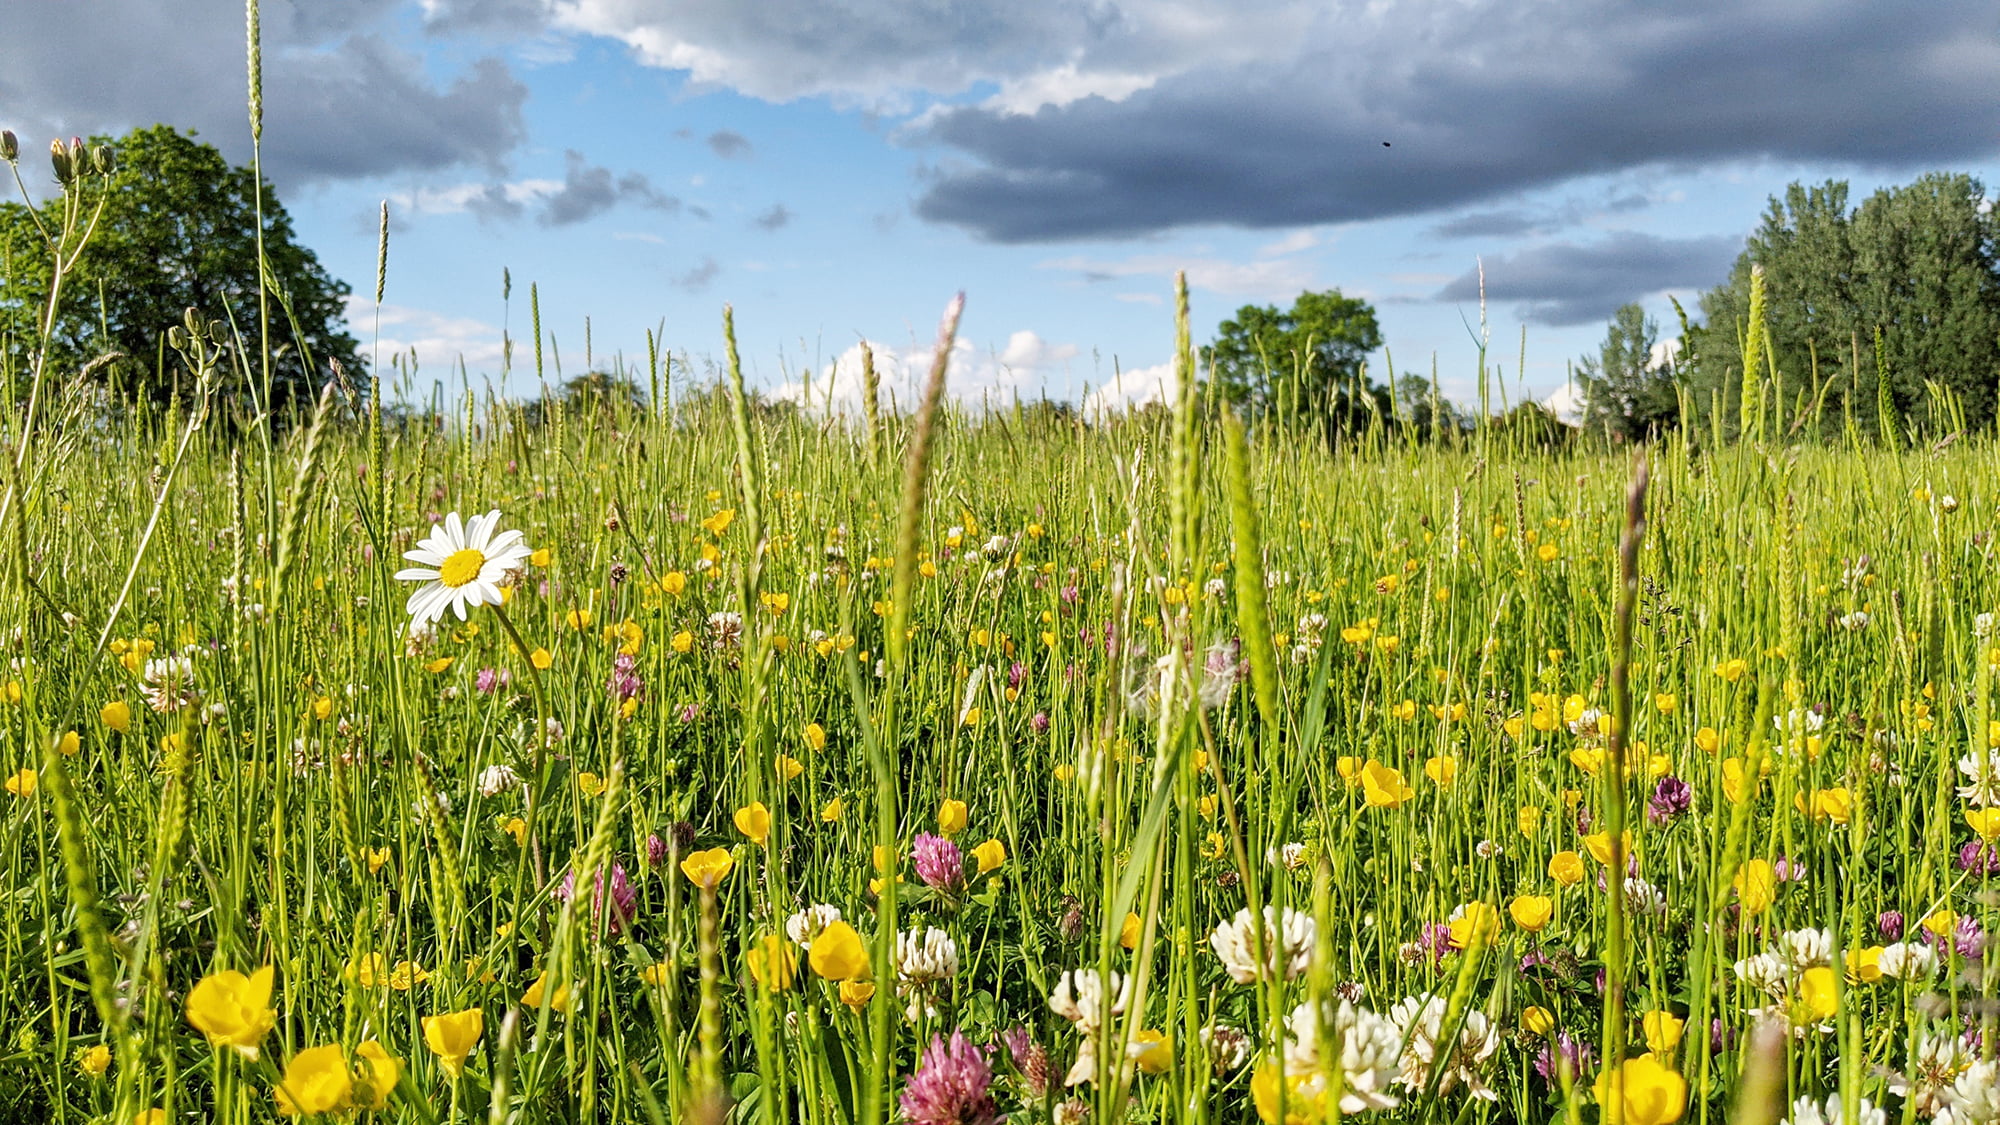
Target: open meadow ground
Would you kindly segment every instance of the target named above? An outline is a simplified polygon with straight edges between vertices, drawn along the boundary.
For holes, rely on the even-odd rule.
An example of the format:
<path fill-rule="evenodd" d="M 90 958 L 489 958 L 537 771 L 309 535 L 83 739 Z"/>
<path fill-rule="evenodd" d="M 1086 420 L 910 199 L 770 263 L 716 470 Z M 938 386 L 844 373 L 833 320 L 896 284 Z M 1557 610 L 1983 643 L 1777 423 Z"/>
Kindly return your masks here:
<path fill-rule="evenodd" d="M 99 416 L 79 401 L 30 458 L 4 552 L 6 667 L 0 679 L 0 1118 L 249 1122 L 320 1111 L 368 1120 L 885 1122 L 1319 1121 L 1808 1120 L 1866 1101 L 1895 1118 L 1993 1122 L 2000 763 L 1995 763 L 2000 450 L 1983 438 L 1930 449 L 1651 448 L 1627 644 L 1620 642 L 1620 550 L 1634 468 L 1630 453 L 1536 452 L 1486 430 L 1441 447 L 1358 441 L 1342 449 L 1256 431 L 1235 457 L 1223 424 L 1157 412 L 1092 427 L 1047 411 L 936 419 L 922 512 L 903 463 L 916 423 L 833 424 L 696 395 L 672 410 L 593 404 L 526 421 L 517 408 L 466 404 L 423 422 L 340 417 L 339 394 L 324 421 L 272 437 L 170 412 Z"/>

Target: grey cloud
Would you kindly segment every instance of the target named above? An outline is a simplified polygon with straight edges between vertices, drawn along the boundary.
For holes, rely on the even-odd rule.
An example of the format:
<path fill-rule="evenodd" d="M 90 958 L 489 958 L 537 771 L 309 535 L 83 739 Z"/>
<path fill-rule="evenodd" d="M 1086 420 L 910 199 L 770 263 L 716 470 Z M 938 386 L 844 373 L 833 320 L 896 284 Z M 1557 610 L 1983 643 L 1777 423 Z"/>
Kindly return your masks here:
<path fill-rule="evenodd" d="M 704 257 L 698 265 L 687 271 L 674 277 L 671 282 L 677 287 L 691 293 L 696 293 L 706 290 L 715 278 L 720 274 L 722 267 L 711 257 Z"/>
<path fill-rule="evenodd" d="M 753 149 L 750 141 L 740 134 L 729 130 L 720 130 L 707 135 L 706 144 L 717 156 L 728 159 L 749 155 Z"/>
<path fill-rule="evenodd" d="M 1559 327 L 1605 320 L 1622 305 L 1668 288 L 1705 287 L 1722 282 L 1744 241 L 1731 235 L 1673 240 L 1630 231 L 1615 233 L 1594 243 L 1555 242 L 1486 260 L 1484 267 L 1485 296 L 1489 301 L 1520 302 L 1524 319 L 1543 325 Z M 1470 302 L 1480 298 L 1480 274 L 1476 268 L 1453 280 L 1436 294 L 1436 300 Z"/>
<path fill-rule="evenodd" d="M 794 215 L 781 203 L 777 203 L 754 218 L 754 224 L 760 229 L 766 231 L 775 231 L 789 224 Z"/>
<path fill-rule="evenodd" d="M 566 151 L 566 167 L 563 185 L 544 202 L 537 220 L 544 226 L 563 226 L 585 221 L 627 202 L 670 212 L 676 211 L 682 206 L 679 200 L 656 190 L 643 174 L 631 172 L 616 177 L 609 168 L 590 164 L 578 151 Z"/>
<path fill-rule="evenodd" d="M 1435 237 L 1450 238 L 1492 238 L 1518 236 L 1540 230 L 1544 221 L 1522 209 L 1471 212 L 1442 222 L 1432 227 L 1431 232 Z"/>
<path fill-rule="evenodd" d="M 483 58 L 442 84 L 426 74 L 422 60 L 392 45 L 379 34 L 400 5 L 394 0 L 348 2 L 264 5 L 264 162 L 267 173 L 281 184 L 468 165 L 495 168 L 525 134 L 521 111 L 527 91 L 499 59 Z M 160 122 L 194 130 L 236 162 L 248 160 L 249 143 L 242 62 L 242 8 L 221 4 L 161 4 L 147 0 L 106 0 L 92 4 L 12 4 L 0 45 L 0 101 L 13 128 L 25 137 L 110 133 Z"/>
<path fill-rule="evenodd" d="M 425 13 L 424 29 L 433 34 L 477 33 L 507 35 L 537 32 L 547 24 L 551 11 L 549 0 L 434 0 Z"/>
<path fill-rule="evenodd" d="M 1405 6 L 1378 17 L 1343 10 L 1290 43 L 1267 40 L 1264 59 L 1191 67 L 1116 102 L 1091 96 L 1024 115 L 982 105 L 946 108 L 927 119 L 916 137 L 962 153 L 932 175 L 917 212 L 1003 243 L 1132 235 L 1197 224 L 1273 227 L 1364 220 L 1466 207 L 1585 177 L 1632 170 L 1763 158 L 1906 169 L 1985 158 L 2000 150 L 2000 48 L 1989 0 L 1940 0 L 1917 7 L 1858 0 L 1805 4 L 1782 0 L 1697 0 L 1666 6 L 1631 0 L 1590 5 L 1478 0 L 1431 19 Z M 1507 216 L 1497 211 L 1467 225 L 1495 234 Z"/>

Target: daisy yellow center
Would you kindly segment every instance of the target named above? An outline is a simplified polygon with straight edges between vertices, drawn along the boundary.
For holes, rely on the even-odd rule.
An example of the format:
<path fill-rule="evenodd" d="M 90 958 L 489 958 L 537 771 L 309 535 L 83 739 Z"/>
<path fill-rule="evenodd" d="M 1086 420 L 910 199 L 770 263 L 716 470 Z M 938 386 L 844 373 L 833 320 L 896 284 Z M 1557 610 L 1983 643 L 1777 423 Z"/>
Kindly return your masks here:
<path fill-rule="evenodd" d="M 461 587 L 474 580 L 480 572 L 486 560 L 482 552 L 468 548 L 457 551 L 447 558 L 439 568 L 439 581 L 445 586 L 451 588 Z"/>

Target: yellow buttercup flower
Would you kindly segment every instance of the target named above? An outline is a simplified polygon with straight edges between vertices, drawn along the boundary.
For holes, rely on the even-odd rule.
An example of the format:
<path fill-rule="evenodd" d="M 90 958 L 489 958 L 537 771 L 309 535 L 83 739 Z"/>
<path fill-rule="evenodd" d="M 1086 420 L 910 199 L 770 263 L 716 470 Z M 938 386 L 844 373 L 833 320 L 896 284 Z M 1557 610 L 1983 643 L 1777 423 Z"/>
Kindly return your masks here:
<path fill-rule="evenodd" d="M 1490 904 L 1483 902 L 1470 902 L 1461 907 L 1456 918 L 1449 922 L 1449 930 L 1454 946 L 1468 950 L 1489 946 L 1497 934 L 1500 926 L 1499 912 Z"/>
<path fill-rule="evenodd" d="M 1547 1009 L 1539 1006 L 1529 1006 L 1522 1011 L 1520 1021 L 1522 1028 L 1533 1035 L 1546 1035 L 1556 1027 L 1555 1015 Z"/>
<path fill-rule="evenodd" d="M 1581 856 L 1576 851 L 1566 850 L 1557 853 L 1552 857 L 1547 869 L 1550 876 L 1564 886 L 1573 886 L 1582 881 L 1586 872 Z"/>
<path fill-rule="evenodd" d="M 1832 969 L 1825 966 L 1816 966 L 1801 973 L 1798 984 L 1799 998 L 1802 1007 L 1816 1019 L 1823 1020 L 1831 1018 L 1837 1010 L 1838 981 Z"/>
<path fill-rule="evenodd" d="M 1863 984 L 1871 984 L 1879 982 L 1884 977 L 1879 962 L 1885 950 L 1883 946 L 1869 946 L 1858 949 L 1849 950 L 1846 955 L 1846 964 L 1847 976 L 1850 981 Z"/>
<path fill-rule="evenodd" d="M 1165 1074 L 1171 1067 L 1172 1059 L 1171 1043 L 1163 1032 L 1153 1029 L 1141 1029 L 1133 1035 L 1132 1057 L 1141 1072 L 1153 1075 Z"/>
<path fill-rule="evenodd" d="M 713 889 L 728 875 L 733 865 L 733 858 L 727 849 L 718 847 L 704 851 L 694 852 L 682 860 L 681 869 L 691 883 L 698 887 Z"/>
<path fill-rule="evenodd" d="M 2000 835 L 2000 808 L 1987 808 L 1985 809 L 1968 809 L 1965 813 L 1965 818 L 1969 826 L 1984 840 L 1990 842 Z"/>
<path fill-rule="evenodd" d="M 851 1009 L 857 1011 L 867 1006 L 875 992 L 875 986 L 871 981 L 861 980 L 847 980 L 841 982 L 838 988 L 839 1001 Z"/>
<path fill-rule="evenodd" d="M 808 952 L 809 963 L 815 974 L 824 979 L 845 981 L 866 977 L 870 970 L 870 959 L 864 943 L 852 925 L 843 919 L 830 924 L 815 937 Z"/>
<path fill-rule="evenodd" d="M 423 1035 L 426 1045 L 439 1060 L 444 1069 L 453 1077 L 461 1076 L 465 1061 L 483 1034 L 484 1012 L 479 1007 L 427 1017 L 422 1020 Z"/>
<path fill-rule="evenodd" d="M 1540 932 L 1552 919 L 1555 901 L 1550 897 L 1534 895 L 1522 895 L 1514 898 L 1509 904 L 1508 911 L 1518 927 L 1530 933 Z"/>
<path fill-rule="evenodd" d="M 78 1051 L 76 1057 L 77 1066 L 81 1072 L 87 1076 L 94 1077 L 100 1076 L 108 1069 L 112 1056 L 110 1048 L 103 1044 L 96 1044 Z"/>
<path fill-rule="evenodd" d="M 1316 1068 L 1287 1073 L 1282 1058 L 1257 1068 L 1252 1075 L 1250 1089 L 1254 1106 L 1260 1119 L 1268 1125 L 1315 1125 L 1323 1119 L 1326 1111 L 1326 1090 L 1324 1081 Z"/>
<path fill-rule="evenodd" d="M 761 802 L 753 802 L 735 811 L 733 819 L 736 826 L 754 844 L 761 846 L 767 841 L 771 820 L 769 809 Z"/>
<path fill-rule="evenodd" d="M 1732 886 L 1736 892 L 1743 912 L 1746 916 L 1755 917 L 1769 908 L 1774 901 L 1776 889 L 1775 869 L 1768 861 L 1761 859 L 1752 859 L 1744 863 L 1732 880 Z"/>
<path fill-rule="evenodd" d="M 33 770 L 25 767 L 7 778 L 4 787 L 7 792 L 19 798 L 28 798 L 34 795 L 38 787 L 38 774 Z"/>
<path fill-rule="evenodd" d="M 384 1109 L 401 1076 L 402 1062 L 389 1054 L 378 1041 L 368 1040 L 359 1043 L 355 1051 L 355 1077 L 350 1098 L 352 1108 L 370 1111 Z"/>
<path fill-rule="evenodd" d="M 274 1093 L 279 1114 L 287 1116 L 306 1116 L 331 1113 L 349 1108 L 353 1091 L 353 1077 L 345 1052 L 337 1043 L 298 1051 L 287 1064 L 281 1081 Z"/>
<path fill-rule="evenodd" d="M 1415 791 L 1406 784 L 1400 771 L 1371 759 L 1361 769 L 1362 785 L 1366 804 L 1372 807 L 1395 808 L 1415 796 Z"/>
<path fill-rule="evenodd" d="M 1441 787 L 1451 787 L 1458 774 L 1458 761 L 1454 756 L 1445 755 L 1431 758 L 1426 762 L 1424 772 L 1431 781 Z"/>
<path fill-rule="evenodd" d="M 782 935 L 770 934 L 762 938 L 746 952 L 745 958 L 751 975 L 756 982 L 773 992 L 787 991 L 796 979 L 797 957 L 793 947 Z"/>
<path fill-rule="evenodd" d="M 102 725 L 115 732 L 122 734 L 128 732 L 132 713 L 129 704 L 115 700 L 106 704 L 100 709 L 99 718 Z"/>
<path fill-rule="evenodd" d="M 844 802 L 841 798 L 837 797 L 828 801 L 822 808 L 819 815 L 823 822 L 834 822 L 840 819 L 844 811 Z"/>
<path fill-rule="evenodd" d="M 1613 840 L 1608 832 L 1588 834 L 1584 839 L 1586 850 L 1601 865 L 1611 865 L 1613 857 Z M 1620 841 L 1623 854 L 1628 862 L 1631 856 L 1635 854 L 1634 842 L 1630 831 L 1621 833 Z"/>
<path fill-rule="evenodd" d="M 1625 1060 L 1614 1067 L 1607 1066 L 1599 1075 L 1593 1087 L 1600 1105 L 1608 1106 L 1615 1100 L 1620 1104 L 1616 1119 L 1627 1125 L 1666 1125 L 1679 1120 L 1686 1108 L 1687 1082 L 1650 1053 Z"/>
<path fill-rule="evenodd" d="M 1119 944 L 1128 951 L 1136 950 L 1141 938 L 1143 929 L 1143 921 L 1137 913 L 1128 912 L 1122 921 L 1120 928 Z"/>
<path fill-rule="evenodd" d="M 522 998 L 521 1003 L 523 1007 L 532 1010 L 537 1010 L 542 1007 L 548 987 L 548 973 L 545 969 L 532 984 Z M 557 1012 L 567 1014 L 571 1011 L 572 1003 L 571 988 L 567 985 L 559 985 L 554 988 L 552 995 L 547 996 L 548 1007 Z"/>
<path fill-rule="evenodd" d="M 273 966 L 264 966 L 247 975 L 233 970 L 226 970 L 204 977 L 188 994 L 185 1009 L 190 1024 L 205 1035 L 212 1046 L 233 1048 L 249 1059 L 255 1059 L 262 1040 L 275 1024 L 276 1013 L 269 1005 L 274 973 Z"/>
<path fill-rule="evenodd" d="M 1654 1010 L 1642 1014 L 1641 1023 L 1645 1041 L 1650 1052 L 1659 1056 L 1670 1056 L 1681 1040 L 1686 1021 L 1668 1011 Z"/>
<path fill-rule="evenodd" d="M 806 725 L 802 732 L 805 743 L 812 750 L 817 752 L 824 749 L 827 739 L 826 731 L 819 723 L 814 722 Z"/>
<path fill-rule="evenodd" d="M 996 838 L 988 840 L 972 848 L 970 853 L 976 862 L 979 874 L 986 874 L 997 869 L 1006 861 L 1006 850 L 1004 844 Z"/>
<path fill-rule="evenodd" d="M 966 827 L 968 820 L 968 808 L 965 802 L 953 799 L 947 799 L 941 802 L 937 814 L 937 823 L 939 834 L 948 837 L 955 836 Z"/>

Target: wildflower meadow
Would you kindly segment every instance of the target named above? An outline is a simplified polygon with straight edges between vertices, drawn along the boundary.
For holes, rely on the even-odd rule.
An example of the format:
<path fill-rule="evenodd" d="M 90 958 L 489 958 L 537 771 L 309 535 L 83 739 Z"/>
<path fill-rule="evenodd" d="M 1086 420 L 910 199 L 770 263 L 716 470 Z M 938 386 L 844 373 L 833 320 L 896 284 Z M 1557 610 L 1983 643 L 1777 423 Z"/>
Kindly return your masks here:
<path fill-rule="evenodd" d="M 1114 417 L 952 399 L 950 306 L 922 400 L 897 407 L 870 385 L 860 410 L 780 408 L 746 390 L 733 344 L 717 385 L 698 380 L 662 341 L 627 368 L 635 393 L 526 404 L 401 369 L 320 372 L 317 400 L 271 411 L 264 328 L 188 320 L 170 338 L 181 395 L 148 404 L 40 362 L 6 386 L 0 541 L 0 1121 L 766 1122 L 817 1125 L 1262 1121 L 2000 1123 L 1992 928 L 2000 921 L 1999 449 L 1990 437 L 1803 440 L 1776 423 L 1745 441 L 1686 431 L 1642 448 L 1543 443 L 1490 421 L 1420 439 L 1388 417 L 1338 445 L 1267 420 L 1245 425 L 1203 383 L 1182 289 L 1174 401 Z M 63 257 L 90 234 L 90 153 L 67 152 L 73 225 L 52 233 L 51 305 L 65 300 Z M 543 376 L 539 310 L 514 354 Z"/>

